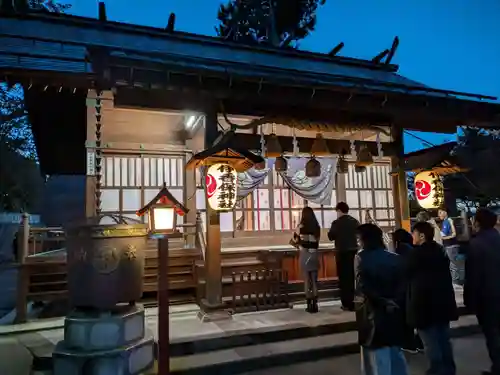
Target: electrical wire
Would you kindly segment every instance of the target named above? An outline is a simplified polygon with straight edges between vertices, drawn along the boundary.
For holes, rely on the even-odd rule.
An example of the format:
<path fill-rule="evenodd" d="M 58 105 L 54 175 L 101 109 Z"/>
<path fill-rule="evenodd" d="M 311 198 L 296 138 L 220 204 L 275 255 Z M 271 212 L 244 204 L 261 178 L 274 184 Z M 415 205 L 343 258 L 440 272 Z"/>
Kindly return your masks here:
<path fill-rule="evenodd" d="M 479 187 L 472 182 L 463 172 L 459 171 L 455 174 L 461 175 L 460 176 L 476 190 L 481 194 L 484 194 Z M 403 132 L 414 138 L 423 142 L 432 147 L 437 147 L 437 145 L 420 137 L 417 136 L 410 132 L 406 130 Z"/>

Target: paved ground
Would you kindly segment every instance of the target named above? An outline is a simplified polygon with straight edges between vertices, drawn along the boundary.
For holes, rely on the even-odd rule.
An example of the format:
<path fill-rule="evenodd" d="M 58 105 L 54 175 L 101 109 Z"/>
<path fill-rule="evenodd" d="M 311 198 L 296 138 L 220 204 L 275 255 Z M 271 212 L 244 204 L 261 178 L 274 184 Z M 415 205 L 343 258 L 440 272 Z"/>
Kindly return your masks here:
<path fill-rule="evenodd" d="M 273 368 L 249 373 L 245 375 L 275 375 L 279 374 L 294 375 L 312 374 L 317 375 L 356 375 L 360 374 L 360 359 L 358 354 L 348 356 L 300 364 L 291 366 Z M 454 340 L 455 355 L 458 371 L 457 375 L 480 375 L 481 371 L 487 369 L 489 365 L 489 361 L 486 350 L 483 337 L 479 336 L 471 336 Z M 425 357 L 421 354 L 407 356 L 410 369 L 410 375 L 425 375 L 426 365 Z"/>

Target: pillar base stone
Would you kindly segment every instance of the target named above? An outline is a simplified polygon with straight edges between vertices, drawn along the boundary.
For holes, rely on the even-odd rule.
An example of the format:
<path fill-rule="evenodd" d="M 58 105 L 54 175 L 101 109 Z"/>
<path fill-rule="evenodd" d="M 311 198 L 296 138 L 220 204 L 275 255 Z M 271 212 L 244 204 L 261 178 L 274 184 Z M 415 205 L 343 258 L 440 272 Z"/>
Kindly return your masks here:
<path fill-rule="evenodd" d="M 209 302 L 205 299 L 200 300 L 200 310 L 197 315 L 199 319 L 203 322 L 213 322 L 232 319 L 232 314 L 227 310 L 225 305 L 221 303 L 217 304 L 213 304 Z"/>

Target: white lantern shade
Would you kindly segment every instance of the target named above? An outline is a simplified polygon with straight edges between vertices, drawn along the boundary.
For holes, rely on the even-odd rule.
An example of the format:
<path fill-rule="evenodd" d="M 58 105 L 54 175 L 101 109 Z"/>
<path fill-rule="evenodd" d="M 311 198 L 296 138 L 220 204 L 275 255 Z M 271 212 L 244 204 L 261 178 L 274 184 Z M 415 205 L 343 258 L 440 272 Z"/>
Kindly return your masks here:
<path fill-rule="evenodd" d="M 233 167 L 225 163 L 218 163 L 210 166 L 207 171 L 206 176 L 206 193 L 209 206 L 214 210 L 219 211 L 227 211 L 232 210 L 235 206 L 237 198 L 237 189 L 238 185 L 237 180 L 237 172 Z"/>
<path fill-rule="evenodd" d="M 436 177 L 435 173 L 427 171 L 419 173 L 415 176 L 414 183 L 414 190 L 415 196 L 419 205 L 425 209 L 433 209 L 438 208 L 443 204 L 444 198 L 442 195 L 443 189 L 443 185 L 440 179 Z M 442 196 L 436 196 L 436 194 L 440 194 Z"/>
<path fill-rule="evenodd" d="M 169 206 L 163 205 L 156 205 L 151 207 L 149 211 L 149 228 L 150 232 L 155 233 L 170 233 L 175 230 L 176 222 L 176 214 L 174 208 Z"/>

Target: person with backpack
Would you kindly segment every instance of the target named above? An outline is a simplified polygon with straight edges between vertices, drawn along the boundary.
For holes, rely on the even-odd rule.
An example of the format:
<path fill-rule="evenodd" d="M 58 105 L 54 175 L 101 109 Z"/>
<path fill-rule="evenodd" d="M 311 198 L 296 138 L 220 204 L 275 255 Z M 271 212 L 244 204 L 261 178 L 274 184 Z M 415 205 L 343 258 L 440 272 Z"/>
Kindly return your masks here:
<path fill-rule="evenodd" d="M 362 249 L 357 253 L 355 260 L 356 290 L 356 320 L 358 328 L 358 338 L 361 349 L 362 371 L 363 375 L 407 375 L 408 371 L 406 361 L 401 349 L 404 342 L 404 311 L 402 307 L 404 298 L 404 290 L 403 269 L 400 256 L 392 252 L 387 251 L 383 238 L 383 232 L 379 227 L 373 224 L 364 224 L 359 226 L 358 231 Z"/>
<path fill-rule="evenodd" d="M 434 241 L 434 229 L 429 222 L 417 222 L 414 227 L 412 232 L 415 248 L 411 251 L 406 264 L 406 275 L 408 283 L 408 289 L 406 311 L 408 324 L 417 329 L 419 335 L 423 342 L 425 354 L 429 363 L 427 374 L 456 375 L 456 369 L 450 335 L 450 322 L 458 320 L 458 311 L 455 298 L 455 293 L 449 269 L 450 262 L 442 246 Z"/>

